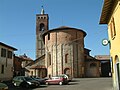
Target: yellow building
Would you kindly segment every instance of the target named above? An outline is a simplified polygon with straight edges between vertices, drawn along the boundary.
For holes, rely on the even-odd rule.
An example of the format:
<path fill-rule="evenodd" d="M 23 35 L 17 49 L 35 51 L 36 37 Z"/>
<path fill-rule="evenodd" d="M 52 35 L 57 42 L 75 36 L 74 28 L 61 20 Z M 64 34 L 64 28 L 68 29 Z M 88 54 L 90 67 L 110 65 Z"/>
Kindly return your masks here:
<path fill-rule="evenodd" d="M 108 25 L 108 29 L 109 43 L 110 48 L 111 62 L 112 68 L 113 84 L 114 90 L 119 90 L 120 82 L 120 0 L 104 0 L 104 3 L 102 11 L 100 20 L 100 24 L 106 24 Z"/>

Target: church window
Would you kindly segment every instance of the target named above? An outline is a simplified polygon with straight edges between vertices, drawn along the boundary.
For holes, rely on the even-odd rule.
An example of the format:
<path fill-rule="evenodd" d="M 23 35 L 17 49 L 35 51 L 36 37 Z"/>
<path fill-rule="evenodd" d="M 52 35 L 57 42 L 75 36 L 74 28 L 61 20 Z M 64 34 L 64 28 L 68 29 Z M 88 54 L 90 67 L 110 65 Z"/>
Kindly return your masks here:
<path fill-rule="evenodd" d="M 49 65 L 51 65 L 51 54 L 49 54 Z"/>
<path fill-rule="evenodd" d="M 45 26 L 42 22 L 40 25 L 40 31 L 44 31 L 45 27 Z"/>
<path fill-rule="evenodd" d="M 43 17 L 40 18 L 43 19 Z"/>
<path fill-rule="evenodd" d="M 48 33 L 48 40 L 50 40 L 50 33 Z"/>
<path fill-rule="evenodd" d="M 46 17 L 43 18 L 46 19 Z"/>
<path fill-rule="evenodd" d="M 65 54 L 65 63 L 69 62 L 68 61 L 68 54 Z"/>

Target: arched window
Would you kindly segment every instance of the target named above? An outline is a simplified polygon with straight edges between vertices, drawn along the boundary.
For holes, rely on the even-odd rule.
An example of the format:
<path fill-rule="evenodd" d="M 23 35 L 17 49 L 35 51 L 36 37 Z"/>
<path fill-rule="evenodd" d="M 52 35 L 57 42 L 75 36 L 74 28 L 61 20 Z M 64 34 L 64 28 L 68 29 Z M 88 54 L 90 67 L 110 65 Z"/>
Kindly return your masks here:
<path fill-rule="evenodd" d="M 40 31 L 44 31 L 45 30 L 45 26 L 42 22 L 40 25 Z"/>
<path fill-rule="evenodd" d="M 64 70 L 64 74 L 70 75 L 70 68 L 65 68 Z"/>
<path fill-rule="evenodd" d="M 65 63 L 68 63 L 68 54 L 69 53 L 65 54 Z"/>
<path fill-rule="evenodd" d="M 51 65 L 51 54 L 49 54 L 49 65 Z"/>

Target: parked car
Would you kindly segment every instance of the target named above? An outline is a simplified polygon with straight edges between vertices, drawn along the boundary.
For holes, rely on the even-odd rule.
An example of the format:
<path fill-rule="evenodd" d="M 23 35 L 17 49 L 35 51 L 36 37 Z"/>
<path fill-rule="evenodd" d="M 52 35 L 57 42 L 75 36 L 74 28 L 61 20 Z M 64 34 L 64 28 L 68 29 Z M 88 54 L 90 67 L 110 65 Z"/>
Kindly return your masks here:
<path fill-rule="evenodd" d="M 72 79 L 69 75 L 65 74 L 63 74 L 59 75 L 65 78 L 67 78 L 68 81 L 72 81 Z"/>
<path fill-rule="evenodd" d="M 46 84 L 46 80 L 42 78 L 37 77 L 33 77 L 31 78 L 39 82 L 41 84 L 39 85 L 43 85 Z"/>
<path fill-rule="evenodd" d="M 48 77 L 43 78 L 46 80 L 47 80 L 50 78 Z"/>
<path fill-rule="evenodd" d="M 54 77 L 49 78 L 51 79 L 46 80 L 46 84 L 60 84 L 58 85 L 68 84 L 68 82 L 67 78 L 65 78 L 61 76 L 58 76 Z"/>
<path fill-rule="evenodd" d="M 4 83 L 1 83 L 0 81 L 0 90 L 8 90 L 8 86 Z"/>
<path fill-rule="evenodd" d="M 32 79 L 32 78 L 24 76 L 17 76 L 13 78 L 12 83 L 15 85 L 13 86 L 17 86 L 26 87 L 27 88 L 32 86 L 37 87 L 41 84 L 37 81 Z"/>

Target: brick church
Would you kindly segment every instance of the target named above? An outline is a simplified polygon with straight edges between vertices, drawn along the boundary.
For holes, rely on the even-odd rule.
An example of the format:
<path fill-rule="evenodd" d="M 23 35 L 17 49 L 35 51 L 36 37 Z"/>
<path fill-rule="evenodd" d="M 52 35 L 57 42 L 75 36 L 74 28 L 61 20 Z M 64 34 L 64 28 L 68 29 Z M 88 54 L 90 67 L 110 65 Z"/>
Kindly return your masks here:
<path fill-rule="evenodd" d="M 56 76 L 62 74 L 66 74 L 73 78 L 86 77 L 99 77 L 100 75 L 99 67 L 100 63 L 100 62 L 91 56 L 90 55 L 90 50 L 84 47 L 84 39 L 87 34 L 86 33 L 86 32 L 80 29 L 75 28 L 66 26 L 63 26 L 49 30 L 49 18 L 48 14 L 45 14 L 44 9 L 42 9 L 40 14 L 37 14 L 36 17 L 36 60 L 32 63 L 31 63 L 25 68 L 29 70 L 29 72 L 25 72 L 28 74 L 26 75 L 33 76 L 42 77 L 42 78 L 50 76 Z"/>

